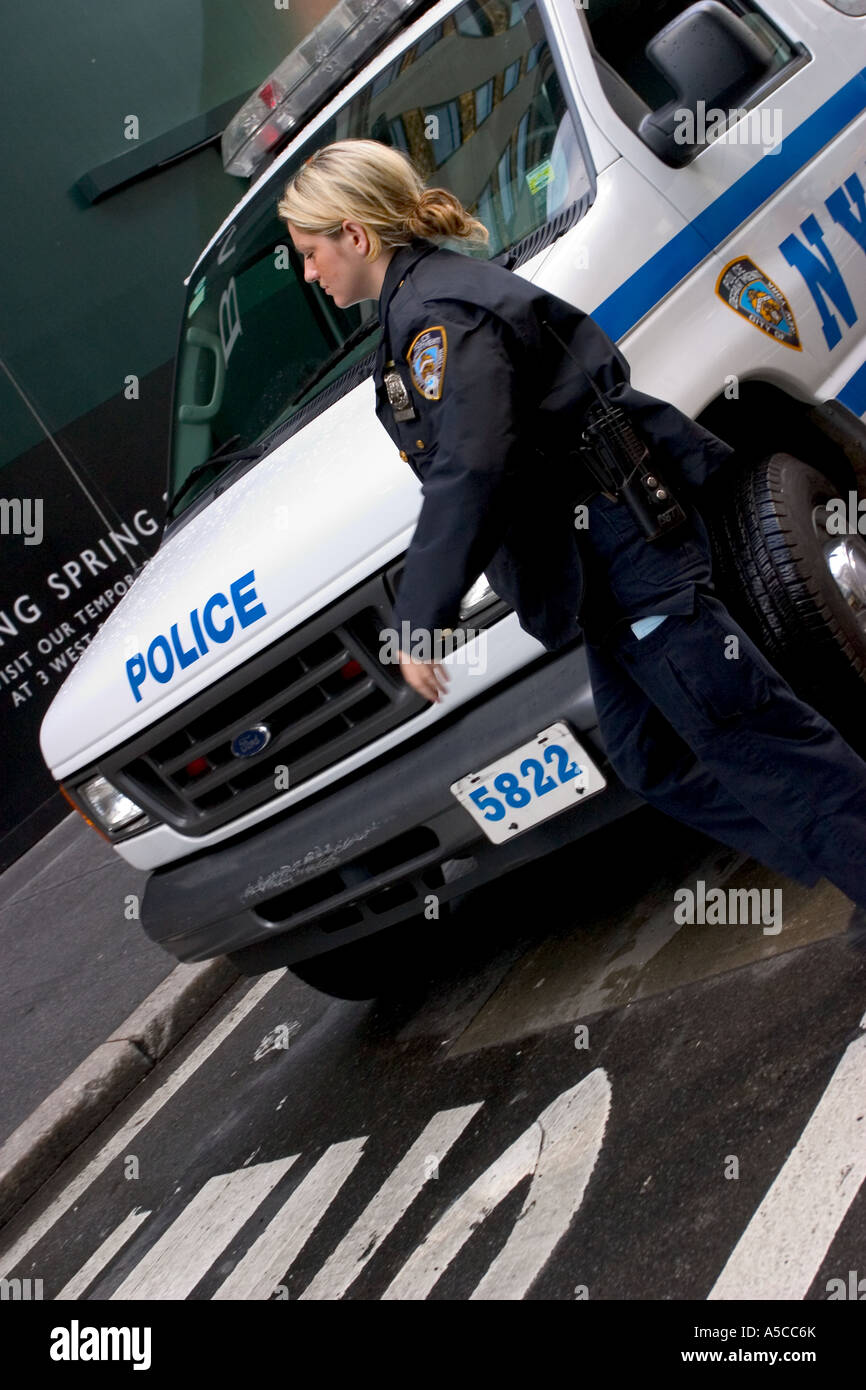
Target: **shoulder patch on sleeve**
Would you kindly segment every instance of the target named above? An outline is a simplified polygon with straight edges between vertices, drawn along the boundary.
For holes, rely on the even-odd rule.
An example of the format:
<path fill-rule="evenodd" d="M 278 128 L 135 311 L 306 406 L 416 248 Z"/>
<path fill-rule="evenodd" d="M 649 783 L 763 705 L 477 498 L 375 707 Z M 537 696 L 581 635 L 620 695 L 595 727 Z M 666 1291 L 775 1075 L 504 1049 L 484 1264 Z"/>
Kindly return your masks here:
<path fill-rule="evenodd" d="M 447 353 L 447 336 L 445 326 L 435 325 L 425 329 L 414 338 L 409 348 L 407 355 L 413 385 L 422 396 L 429 400 L 439 400 L 442 395 L 444 371 Z"/>

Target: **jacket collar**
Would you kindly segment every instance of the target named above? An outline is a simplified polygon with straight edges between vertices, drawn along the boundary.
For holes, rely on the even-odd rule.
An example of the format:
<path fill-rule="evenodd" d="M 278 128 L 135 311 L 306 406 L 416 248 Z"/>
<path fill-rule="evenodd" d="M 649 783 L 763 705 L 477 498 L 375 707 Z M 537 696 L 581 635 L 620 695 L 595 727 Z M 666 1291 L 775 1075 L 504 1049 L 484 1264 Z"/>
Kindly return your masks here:
<path fill-rule="evenodd" d="M 400 282 L 414 264 L 424 256 L 438 249 L 436 243 L 424 238 L 414 237 L 411 242 L 396 249 L 387 266 L 379 298 L 378 316 L 381 324 L 385 324 L 390 301 Z"/>

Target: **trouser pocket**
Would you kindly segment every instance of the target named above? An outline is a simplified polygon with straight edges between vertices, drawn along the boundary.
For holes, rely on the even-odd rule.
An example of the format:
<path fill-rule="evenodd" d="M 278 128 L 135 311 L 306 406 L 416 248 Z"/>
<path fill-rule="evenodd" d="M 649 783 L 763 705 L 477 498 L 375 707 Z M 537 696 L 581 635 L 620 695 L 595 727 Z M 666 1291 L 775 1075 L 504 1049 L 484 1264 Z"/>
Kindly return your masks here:
<path fill-rule="evenodd" d="M 676 644 L 668 647 L 661 656 L 673 681 L 684 699 L 697 714 L 715 723 L 725 724 L 766 707 L 775 696 L 769 674 L 742 643 L 738 632 L 731 630 L 700 602 L 693 618 L 685 620 L 679 628 Z"/>

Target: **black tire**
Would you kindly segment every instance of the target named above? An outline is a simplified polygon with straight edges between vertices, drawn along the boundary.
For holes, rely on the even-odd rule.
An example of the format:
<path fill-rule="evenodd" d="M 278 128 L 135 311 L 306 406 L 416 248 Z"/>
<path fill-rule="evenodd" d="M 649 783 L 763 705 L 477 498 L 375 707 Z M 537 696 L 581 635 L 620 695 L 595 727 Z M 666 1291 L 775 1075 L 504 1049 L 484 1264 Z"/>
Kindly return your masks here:
<path fill-rule="evenodd" d="M 801 697 L 827 717 L 859 751 L 865 750 L 866 734 L 866 536 L 828 534 L 826 502 L 841 495 L 838 488 L 816 469 L 789 454 L 778 452 L 736 476 L 727 497 L 717 490 L 715 506 L 705 514 L 714 543 L 717 587 L 732 614 Z M 843 546 L 854 552 L 861 568 L 861 592 L 847 601 L 829 566 L 828 553 Z"/>
<path fill-rule="evenodd" d="M 392 926 L 365 938 L 339 946 L 323 954 L 304 961 L 285 961 L 285 947 L 281 948 L 279 939 L 254 945 L 227 956 L 243 974 L 258 975 L 284 965 L 301 980 L 324 994 L 347 1000 L 363 1000 L 407 994 L 417 977 L 417 968 L 424 954 L 418 950 L 418 937 L 435 924 L 423 918 Z M 452 901 L 439 904 L 439 922 L 449 919 Z"/>

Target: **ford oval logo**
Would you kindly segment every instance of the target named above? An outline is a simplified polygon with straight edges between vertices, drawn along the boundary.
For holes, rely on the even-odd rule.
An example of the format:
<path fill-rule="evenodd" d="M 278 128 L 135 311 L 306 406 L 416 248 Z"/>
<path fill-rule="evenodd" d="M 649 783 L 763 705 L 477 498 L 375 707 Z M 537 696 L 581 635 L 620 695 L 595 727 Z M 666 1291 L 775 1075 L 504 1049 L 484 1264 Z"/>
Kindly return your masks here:
<path fill-rule="evenodd" d="M 262 751 L 271 740 L 271 732 L 267 725 L 261 724 L 243 731 L 234 738 L 231 743 L 231 752 L 236 757 L 250 757 Z"/>

